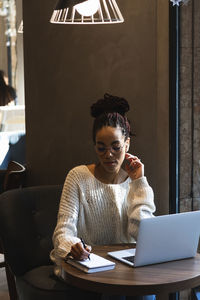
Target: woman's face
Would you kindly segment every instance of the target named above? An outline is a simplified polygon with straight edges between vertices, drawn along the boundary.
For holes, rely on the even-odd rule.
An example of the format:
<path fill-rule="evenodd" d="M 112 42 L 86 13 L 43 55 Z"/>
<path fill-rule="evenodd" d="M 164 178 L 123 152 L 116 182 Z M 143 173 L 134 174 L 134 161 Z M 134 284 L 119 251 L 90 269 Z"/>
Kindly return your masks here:
<path fill-rule="evenodd" d="M 113 173 L 118 172 L 124 160 L 125 156 L 125 154 L 128 150 L 130 142 L 129 138 L 125 140 L 125 136 L 122 133 L 122 131 L 120 127 L 116 127 L 116 128 L 108 126 L 105 126 L 96 132 L 96 142 L 95 147 L 98 158 L 101 165 L 103 167 L 106 172 Z"/>

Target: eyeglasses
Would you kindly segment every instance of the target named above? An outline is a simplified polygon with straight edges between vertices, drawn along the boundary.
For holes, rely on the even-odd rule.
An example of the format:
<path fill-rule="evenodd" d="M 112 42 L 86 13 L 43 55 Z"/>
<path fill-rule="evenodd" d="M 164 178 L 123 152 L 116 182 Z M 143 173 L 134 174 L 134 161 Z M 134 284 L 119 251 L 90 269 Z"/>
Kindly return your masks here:
<path fill-rule="evenodd" d="M 100 155 L 104 155 L 108 150 L 113 154 L 119 154 L 122 150 L 125 144 L 125 142 L 123 145 L 119 145 L 119 144 L 111 146 L 112 147 L 106 147 L 98 145 L 95 145 L 96 152 Z"/>

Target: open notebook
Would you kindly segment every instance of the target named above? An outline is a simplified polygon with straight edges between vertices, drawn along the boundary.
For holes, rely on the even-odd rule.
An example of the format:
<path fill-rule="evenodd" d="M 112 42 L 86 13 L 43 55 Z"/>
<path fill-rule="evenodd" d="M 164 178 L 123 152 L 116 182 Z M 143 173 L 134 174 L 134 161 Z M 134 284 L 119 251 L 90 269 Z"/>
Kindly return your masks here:
<path fill-rule="evenodd" d="M 200 211 L 192 211 L 194 212 L 189 212 L 167 215 L 159 216 L 141 220 L 139 228 L 137 244 L 136 245 L 136 249 L 124 249 L 124 250 L 108 252 L 108 255 L 125 263 L 135 267 L 152 264 L 187 258 L 196 256 L 200 233 Z"/>

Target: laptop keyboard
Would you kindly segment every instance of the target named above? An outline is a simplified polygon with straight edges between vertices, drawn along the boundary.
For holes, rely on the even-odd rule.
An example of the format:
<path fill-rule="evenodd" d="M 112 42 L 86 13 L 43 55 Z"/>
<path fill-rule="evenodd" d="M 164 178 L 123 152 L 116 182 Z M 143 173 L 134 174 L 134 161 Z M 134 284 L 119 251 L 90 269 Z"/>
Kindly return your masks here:
<path fill-rule="evenodd" d="M 127 257 L 121 257 L 124 259 L 130 262 L 134 263 L 134 260 L 135 256 L 129 256 Z"/>

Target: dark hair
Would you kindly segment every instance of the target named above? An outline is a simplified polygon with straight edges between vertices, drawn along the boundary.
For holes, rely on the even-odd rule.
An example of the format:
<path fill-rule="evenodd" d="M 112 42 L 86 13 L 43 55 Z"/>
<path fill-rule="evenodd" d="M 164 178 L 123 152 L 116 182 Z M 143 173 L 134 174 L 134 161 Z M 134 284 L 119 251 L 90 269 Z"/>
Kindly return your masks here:
<path fill-rule="evenodd" d="M 5 72 L 2 70 L 0 70 L 0 78 L 5 76 Z"/>
<path fill-rule="evenodd" d="M 91 106 L 91 116 L 95 118 L 93 125 L 93 141 L 95 144 L 96 140 L 96 134 L 98 130 L 105 126 L 110 126 L 116 128 L 116 127 L 120 127 L 125 138 L 126 139 L 131 136 L 130 122 L 126 116 L 125 114 L 129 111 L 130 108 L 128 102 L 123 98 L 122 98 L 115 96 L 110 95 L 106 93 L 103 99 L 100 99 L 95 103 Z"/>
<path fill-rule="evenodd" d="M 16 93 L 14 88 L 6 84 L 5 80 L 4 79 L 5 74 L 3 70 L 0 70 L 0 106 L 4 106 L 8 104 L 13 100 L 15 100 L 16 96 Z"/>

